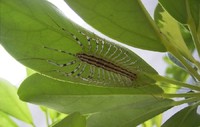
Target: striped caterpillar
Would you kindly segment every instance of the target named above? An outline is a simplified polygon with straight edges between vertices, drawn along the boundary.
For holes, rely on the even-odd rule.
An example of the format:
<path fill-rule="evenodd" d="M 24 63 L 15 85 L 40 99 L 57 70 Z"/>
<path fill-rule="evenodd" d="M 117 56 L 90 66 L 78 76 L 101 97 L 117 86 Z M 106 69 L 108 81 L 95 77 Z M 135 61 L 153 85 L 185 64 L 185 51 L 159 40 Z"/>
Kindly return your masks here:
<path fill-rule="evenodd" d="M 43 46 L 43 48 L 66 54 L 71 56 L 75 58 L 71 61 L 61 64 L 51 60 L 47 60 L 47 62 L 53 65 L 60 67 L 60 69 L 53 70 L 54 72 L 59 73 L 66 77 L 80 78 L 82 80 L 93 84 L 111 86 L 131 86 L 135 84 L 133 83 L 137 78 L 137 74 L 134 72 L 129 70 L 124 66 L 130 66 L 135 64 L 138 61 L 134 61 L 129 57 L 128 52 L 127 52 L 116 44 L 107 42 L 106 41 L 99 38 L 93 38 L 89 36 L 82 32 L 78 31 L 82 36 L 84 36 L 88 43 L 84 44 L 83 44 L 78 37 L 73 34 L 70 34 L 75 41 L 81 47 L 82 51 L 77 53 L 72 53 L 67 51 L 54 48 L 45 46 Z M 73 70 L 69 72 L 65 71 L 62 70 L 62 68 L 70 66 L 75 65 L 76 63 L 76 65 Z M 124 67 L 123 67 L 120 65 L 123 65 Z"/>

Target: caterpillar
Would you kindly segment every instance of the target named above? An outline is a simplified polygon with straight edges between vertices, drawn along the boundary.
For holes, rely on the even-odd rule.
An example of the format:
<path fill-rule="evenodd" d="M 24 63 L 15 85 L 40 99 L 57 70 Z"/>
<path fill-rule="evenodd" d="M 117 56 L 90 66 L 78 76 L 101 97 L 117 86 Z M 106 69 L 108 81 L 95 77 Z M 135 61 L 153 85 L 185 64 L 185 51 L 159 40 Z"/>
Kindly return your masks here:
<path fill-rule="evenodd" d="M 122 46 L 112 42 L 104 39 L 76 25 L 73 27 L 70 25 L 65 27 L 69 29 L 67 30 L 58 24 L 51 17 L 53 23 L 57 25 L 53 27 L 55 32 L 52 34 L 57 36 L 51 37 L 55 40 L 50 39 L 47 41 L 39 43 L 35 46 L 33 50 L 37 48 L 39 51 L 39 53 L 20 59 L 24 63 L 32 67 L 36 70 L 46 75 L 62 80 L 85 84 L 103 86 L 108 86 L 117 87 L 115 86 L 124 87 L 134 87 L 155 82 L 151 79 L 145 76 L 142 72 L 149 73 L 158 73 L 138 56 L 130 50 Z M 34 60 L 43 60 L 41 61 L 32 61 Z"/>
<path fill-rule="evenodd" d="M 84 82 L 94 84 L 108 86 L 133 86 L 134 82 L 137 78 L 137 73 L 136 75 L 137 70 L 133 71 L 129 70 L 128 67 L 137 63 L 137 60 L 132 60 L 132 59 L 127 51 L 116 44 L 108 42 L 96 36 L 95 37 L 97 38 L 93 38 L 79 30 L 78 31 L 79 34 L 85 37 L 87 43 L 83 43 L 78 37 L 71 33 L 70 34 L 74 41 L 81 47 L 81 51 L 76 53 L 72 53 L 64 50 L 54 48 L 46 46 L 43 46 L 43 48 L 66 54 L 71 56 L 75 58 L 73 60 L 62 64 L 52 60 L 46 60 L 47 62 L 60 68 L 53 70 L 54 72 L 59 73 L 63 76 L 68 77 L 75 78 L 74 80 L 80 79 Z M 64 72 L 62 68 L 71 66 L 76 64 L 77 65 L 69 72 L 65 71 Z M 64 30 L 63 27 L 62 30 Z"/>

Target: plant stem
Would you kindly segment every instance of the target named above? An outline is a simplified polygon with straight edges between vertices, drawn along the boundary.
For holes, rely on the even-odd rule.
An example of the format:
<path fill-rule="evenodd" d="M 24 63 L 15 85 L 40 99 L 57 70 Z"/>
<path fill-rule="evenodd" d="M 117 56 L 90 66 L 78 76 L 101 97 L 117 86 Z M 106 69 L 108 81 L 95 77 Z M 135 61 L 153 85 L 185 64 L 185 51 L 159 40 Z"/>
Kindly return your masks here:
<path fill-rule="evenodd" d="M 164 94 L 161 96 L 169 98 L 182 97 L 194 97 L 199 98 L 200 101 L 200 93 L 181 93 L 179 94 Z"/>
<path fill-rule="evenodd" d="M 181 104 L 194 102 L 197 101 L 199 101 L 200 99 L 200 98 L 193 97 L 191 98 L 186 99 L 179 101 L 175 101 L 173 106 L 181 105 Z"/>
<path fill-rule="evenodd" d="M 190 88 L 190 89 L 200 91 L 200 87 L 196 86 L 181 82 L 167 78 L 159 75 L 146 74 L 147 76 L 157 81 L 162 82 L 168 83 L 183 87 Z"/>
<path fill-rule="evenodd" d="M 45 113 L 46 123 L 48 127 L 49 125 L 49 119 L 48 110 L 46 110 Z"/>
<path fill-rule="evenodd" d="M 200 105 L 200 101 L 195 104 L 191 106 L 197 107 L 196 106 Z"/>
<path fill-rule="evenodd" d="M 192 75 L 200 81 L 200 76 L 196 70 L 190 66 L 187 62 L 178 51 L 174 49 L 174 50 L 171 51 L 171 53 L 177 57 L 180 61 L 187 69 L 191 75 Z"/>
<path fill-rule="evenodd" d="M 36 127 L 36 125 L 32 123 L 32 125 L 31 123 L 32 127 Z"/>

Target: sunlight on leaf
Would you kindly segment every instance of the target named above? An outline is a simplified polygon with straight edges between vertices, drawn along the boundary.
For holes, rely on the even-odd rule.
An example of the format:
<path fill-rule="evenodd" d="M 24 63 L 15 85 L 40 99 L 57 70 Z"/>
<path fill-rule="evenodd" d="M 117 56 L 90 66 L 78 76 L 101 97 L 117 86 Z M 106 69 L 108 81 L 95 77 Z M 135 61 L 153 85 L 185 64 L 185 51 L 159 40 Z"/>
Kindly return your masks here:
<path fill-rule="evenodd" d="M 2 79 L 0 79 L 0 97 L 1 95 L 0 102 L 0 111 L 4 112 L 23 121 L 28 123 L 32 124 L 32 118 L 29 110 L 26 103 L 23 102 L 19 100 L 17 93 L 17 88 L 12 85 L 8 82 Z"/>
<path fill-rule="evenodd" d="M 153 118 L 146 121 L 144 121 L 146 122 L 140 125 L 142 127 L 154 127 L 152 126 L 160 127 L 162 123 L 162 117 L 163 119 L 162 115 L 163 116 L 161 113 L 160 115 L 158 115 Z"/>
<path fill-rule="evenodd" d="M 6 124 L 6 127 L 18 127 L 16 123 L 6 114 L 0 111 L 0 127 L 5 127 Z"/>
<path fill-rule="evenodd" d="M 155 11 L 155 20 L 159 27 L 161 31 L 167 38 L 171 44 L 172 45 L 173 45 L 188 59 L 192 61 L 195 61 L 189 50 L 186 45 L 182 36 L 181 29 L 181 24 L 180 24 L 169 15 L 167 11 L 166 11 L 159 5 L 158 5 Z"/>

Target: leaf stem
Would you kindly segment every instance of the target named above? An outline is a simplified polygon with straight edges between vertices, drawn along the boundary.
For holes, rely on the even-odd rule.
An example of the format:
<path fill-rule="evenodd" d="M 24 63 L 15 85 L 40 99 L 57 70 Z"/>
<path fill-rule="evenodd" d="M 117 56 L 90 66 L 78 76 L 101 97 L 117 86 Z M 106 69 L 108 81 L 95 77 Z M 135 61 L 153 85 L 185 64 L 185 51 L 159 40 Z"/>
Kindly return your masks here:
<path fill-rule="evenodd" d="M 157 81 L 162 82 L 168 83 L 183 87 L 190 88 L 190 89 L 200 91 L 200 87 L 193 85 L 189 84 L 174 80 L 168 78 L 158 75 L 146 74 L 147 76 Z"/>
<path fill-rule="evenodd" d="M 51 125 L 49 123 L 49 119 L 48 110 L 46 110 L 45 113 L 46 122 L 47 126 Z"/>
<path fill-rule="evenodd" d="M 161 96 L 169 98 L 174 98 L 177 97 L 175 98 L 180 97 L 195 97 L 199 99 L 200 101 L 200 93 L 181 93 L 179 94 L 164 94 Z"/>
<path fill-rule="evenodd" d="M 179 101 L 174 101 L 174 105 L 173 106 L 181 105 L 182 104 L 189 103 L 193 102 L 198 101 L 200 100 L 200 98 L 194 97 L 193 97 Z"/>
<path fill-rule="evenodd" d="M 32 127 L 36 127 L 36 126 L 33 122 L 32 125 L 31 123 Z"/>
<path fill-rule="evenodd" d="M 200 81 L 200 76 L 196 70 L 188 64 L 186 60 L 185 61 L 185 57 L 184 59 L 183 57 L 173 46 L 173 48 L 169 50 L 176 58 L 177 56 L 178 61 L 179 59 L 180 61 L 185 67 L 186 69 L 187 67 L 187 69 L 191 75 L 192 75 Z"/>

